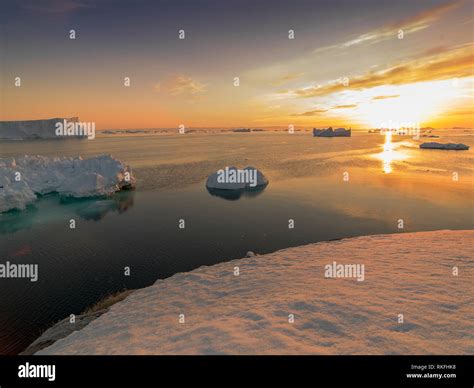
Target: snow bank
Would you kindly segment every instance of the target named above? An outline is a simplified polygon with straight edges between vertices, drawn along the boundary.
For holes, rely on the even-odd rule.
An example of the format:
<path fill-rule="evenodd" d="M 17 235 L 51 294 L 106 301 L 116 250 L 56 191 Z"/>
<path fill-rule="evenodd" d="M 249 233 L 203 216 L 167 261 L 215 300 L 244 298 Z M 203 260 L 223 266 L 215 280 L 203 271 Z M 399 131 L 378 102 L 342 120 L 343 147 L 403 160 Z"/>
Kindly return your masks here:
<path fill-rule="evenodd" d="M 18 140 L 35 139 L 56 139 L 61 138 L 56 135 L 56 124 L 65 120 L 68 122 L 78 122 L 77 116 L 72 118 L 56 118 L 40 120 L 16 121 L 0 121 L 0 139 L 14 139 Z M 75 136 L 79 138 L 83 136 Z"/>
<path fill-rule="evenodd" d="M 86 197 L 100 195 L 107 195 L 133 185 L 135 181 L 129 167 L 109 155 L 102 155 L 89 159 L 60 157 L 54 158 L 39 156 L 27 156 L 16 158 L 0 159 L 0 212 L 16 209 L 23 209 L 35 200 L 37 194 L 45 194 L 55 192 L 65 196 L 78 197 Z"/>
<path fill-rule="evenodd" d="M 474 231 L 438 231 L 415 233 L 371 236 L 307 245 L 206 267 L 158 281 L 152 286 L 135 292 L 84 328 L 44 349 L 36 354 L 424 354 L 470 354 L 474 352 L 472 332 L 473 294 L 470 289 L 474 272 L 473 251 Z M 359 281 L 353 278 L 325 278 L 325 266 L 334 263 L 361 263 L 365 265 L 365 281 Z M 453 266 L 459 269 L 459 276 L 453 276 Z M 294 323 L 290 322 L 289 315 L 294 315 Z M 237 266 L 240 276 L 235 276 Z M 402 313 L 403 323 L 398 322 Z"/>
<path fill-rule="evenodd" d="M 420 145 L 420 148 L 425 149 L 432 149 L 453 150 L 468 150 L 469 146 L 466 145 L 461 143 L 457 144 L 453 143 L 444 143 L 432 142 L 428 142 Z"/>

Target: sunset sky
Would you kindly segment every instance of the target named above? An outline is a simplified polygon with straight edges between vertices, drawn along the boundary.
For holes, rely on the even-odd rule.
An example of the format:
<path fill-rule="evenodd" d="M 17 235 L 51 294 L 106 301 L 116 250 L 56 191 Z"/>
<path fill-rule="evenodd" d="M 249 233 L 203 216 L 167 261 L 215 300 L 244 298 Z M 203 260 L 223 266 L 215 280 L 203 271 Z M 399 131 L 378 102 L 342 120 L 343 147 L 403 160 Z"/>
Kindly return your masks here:
<path fill-rule="evenodd" d="M 58 0 L 45 1 L 7 0 L 0 4 L 0 120 L 18 120 L 78 116 L 83 121 L 94 121 L 99 129 L 115 128 L 176 127 L 183 123 L 186 127 L 275 126 L 344 126 L 356 128 L 380 127 L 382 123 L 416 122 L 422 126 L 445 127 L 474 127 L 474 1 L 398 0 L 252 1 L 242 0 L 214 1 L 190 0 L 186 1 Z M 71 28 L 76 31 L 76 40 L 68 39 Z M 124 77 L 131 77 L 131 87 L 124 86 Z M 185 40 L 178 39 L 179 29 L 185 30 Z M 21 77 L 21 87 L 14 86 L 16 76 Z M 287 38 L 289 29 L 294 30 L 294 39 Z M 234 87 L 234 77 L 239 77 L 240 85 Z"/>

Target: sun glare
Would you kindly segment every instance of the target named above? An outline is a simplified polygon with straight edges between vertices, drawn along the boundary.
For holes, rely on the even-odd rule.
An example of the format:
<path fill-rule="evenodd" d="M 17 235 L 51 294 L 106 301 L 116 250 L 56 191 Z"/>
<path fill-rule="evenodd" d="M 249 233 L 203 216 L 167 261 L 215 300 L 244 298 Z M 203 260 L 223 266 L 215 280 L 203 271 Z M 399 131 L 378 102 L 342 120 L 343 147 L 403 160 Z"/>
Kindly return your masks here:
<path fill-rule="evenodd" d="M 393 137 L 396 132 L 388 130 L 381 133 L 385 136 L 383 145 L 382 146 L 383 151 L 372 156 L 382 162 L 382 169 L 384 173 L 389 174 L 393 172 L 395 162 L 405 160 L 409 158 L 409 154 L 407 152 L 400 149 L 403 144 L 406 144 L 406 142 L 394 142 Z"/>
<path fill-rule="evenodd" d="M 391 173 L 392 169 L 391 164 L 394 157 L 392 138 L 392 132 L 388 130 L 385 134 L 385 142 L 383 146 L 383 151 L 381 155 L 381 157 L 383 164 L 383 169 L 384 173 Z"/>
<path fill-rule="evenodd" d="M 398 86 L 386 86 L 375 88 L 367 92 L 368 103 L 360 104 L 358 112 L 362 120 L 372 128 L 387 128 L 398 129 L 401 127 L 412 127 L 423 126 L 423 123 L 434 119 L 447 109 L 446 102 L 457 97 L 462 91 L 453 80 L 438 81 L 420 83 Z M 391 122 L 391 126 L 386 124 Z M 381 96 L 377 99 L 376 95 Z"/>

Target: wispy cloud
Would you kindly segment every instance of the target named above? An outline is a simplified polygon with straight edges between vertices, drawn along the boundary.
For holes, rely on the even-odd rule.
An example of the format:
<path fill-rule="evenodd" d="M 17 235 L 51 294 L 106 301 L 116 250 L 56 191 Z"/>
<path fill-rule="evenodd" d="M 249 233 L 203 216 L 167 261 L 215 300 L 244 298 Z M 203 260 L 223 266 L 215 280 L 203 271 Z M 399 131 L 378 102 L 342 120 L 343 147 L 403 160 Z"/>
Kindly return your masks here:
<path fill-rule="evenodd" d="M 317 109 L 300 113 L 296 113 L 291 115 L 291 116 L 298 117 L 307 117 L 318 116 L 323 115 L 331 110 L 348 109 L 353 109 L 358 107 L 358 105 L 356 104 L 348 104 L 344 105 L 337 105 L 327 109 Z"/>
<path fill-rule="evenodd" d="M 302 72 L 298 73 L 293 73 L 285 75 L 281 77 L 277 80 L 271 83 L 272 86 L 280 86 L 290 81 L 292 81 L 296 79 L 300 78 L 305 74 Z"/>
<path fill-rule="evenodd" d="M 456 0 L 458 1 L 450 1 L 421 12 L 409 18 L 375 29 L 342 43 L 318 48 L 314 52 L 319 52 L 334 49 L 344 49 L 365 43 L 372 44 L 386 40 L 396 38 L 399 30 L 402 30 L 404 35 L 416 32 L 427 28 L 440 19 L 445 14 L 461 5 L 463 1 Z"/>
<path fill-rule="evenodd" d="M 59 15 L 68 14 L 72 13 L 81 9 L 90 8 L 94 8 L 95 4 L 90 0 L 46 0 L 42 1 L 34 0 L 26 0 L 21 3 L 21 7 L 26 11 L 31 13 L 48 14 L 52 14 Z"/>
<path fill-rule="evenodd" d="M 322 114 L 328 111 L 329 110 L 323 109 L 317 109 L 315 110 L 309 111 L 301 113 L 297 113 L 290 115 L 293 116 L 300 117 L 304 117 L 317 116 Z"/>
<path fill-rule="evenodd" d="M 160 92 L 164 92 L 169 94 L 173 96 L 180 96 L 191 97 L 196 96 L 205 92 L 206 90 L 206 85 L 198 81 L 194 80 L 190 77 L 183 75 L 174 75 L 167 78 L 162 82 L 155 85 L 155 90 Z"/>
<path fill-rule="evenodd" d="M 355 104 L 348 104 L 346 105 L 339 105 L 335 106 L 332 108 L 330 109 L 352 109 L 357 107 L 359 105 Z"/>
<path fill-rule="evenodd" d="M 301 113 L 294 113 L 290 116 L 299 117 L 305 117 L 320 116 L 330 111 L 330 110 L 345 109 L 353 109 L 358 107 L 358 105 L 356 104 L 347 104 L 345 105 L 337 105 L 327 109 L 316 109 Z"/>
<path fill-rule="evenodd" d="M 371 99 L 374 100 L 383 100 L 387 99 L 396 98 L 400 97 L 400 95 L 379 95 L 381 96 L 376 96 Z"/>
<path fill-rule="evenodd" d="M 398 85 L 445 79 L 470 77 L 474 76 L 474 71 L 472 66 L 474 62 L 474 44 L 471 43 L 450 49 L 435 55 L 420 57 L 377 71 L 371 71 L 349 79 L 348 87 L 336 82 L 330 82 L 325 85 L 318 85 L 306 87 L 287 92 L 285 95 L 306 98 L 332 94 L 346 90 L 360 90 L 385 85 Z"/>

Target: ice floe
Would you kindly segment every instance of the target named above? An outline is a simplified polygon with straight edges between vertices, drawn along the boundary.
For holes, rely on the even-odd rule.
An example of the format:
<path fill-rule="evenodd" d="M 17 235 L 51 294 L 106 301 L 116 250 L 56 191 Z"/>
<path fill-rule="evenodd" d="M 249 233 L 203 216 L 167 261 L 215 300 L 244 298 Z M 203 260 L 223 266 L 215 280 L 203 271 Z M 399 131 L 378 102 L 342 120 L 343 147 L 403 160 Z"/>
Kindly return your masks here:
<path fill-rule="evenodd" d="M 26 155 L 22 157 L 0 159 L 0 212 L 16 209 L 22 210 L 29 204 L 35 201 L 38 195 L 42 195 L 50 193 L 57 193 L 61 195 L 79 198 L 104 195 L 108 195 L 125 188 L 130 188 L 135 184 L 135 180 L 129 167 L 118 160 L 109 155 L 102 155 L 88 159 L 82 159 L 82 157 L 57 157 L 33 156 Z"/>
<path fill-rule="evenodd" d="M 468 150 L 470 146 L 460 143 L 459 144 L 453 143 L 444 143 L 432 142 L 428 142 L 420 145 L 420 148 L 425 149 L 431 149 L 452 150 Z"/>

